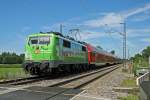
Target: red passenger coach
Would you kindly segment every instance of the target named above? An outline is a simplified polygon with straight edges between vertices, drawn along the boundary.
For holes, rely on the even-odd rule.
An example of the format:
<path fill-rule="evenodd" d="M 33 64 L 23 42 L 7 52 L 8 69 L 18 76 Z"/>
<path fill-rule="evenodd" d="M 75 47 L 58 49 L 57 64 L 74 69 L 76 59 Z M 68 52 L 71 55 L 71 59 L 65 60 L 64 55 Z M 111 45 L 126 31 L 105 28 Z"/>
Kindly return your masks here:
<path fill-rule="evenodd" d="M 110 53 L 107 52 L 99 48 L 97 48 L 89 44 L 86 44 L 88 51 L 88 63 L 91 65 L 101 65 L 110 64 L 114 64 L 116 61 L 116 57 Z"/>
<path fill-rule="evenodd" d="M 88 63 L 91 64 L 95 64 L 96 60 L 96 56 L 95 53 L 96 55 L 95 47 L 91 46 L 93 45 L 87 44 L 86 44 L 88 51 Z"/>

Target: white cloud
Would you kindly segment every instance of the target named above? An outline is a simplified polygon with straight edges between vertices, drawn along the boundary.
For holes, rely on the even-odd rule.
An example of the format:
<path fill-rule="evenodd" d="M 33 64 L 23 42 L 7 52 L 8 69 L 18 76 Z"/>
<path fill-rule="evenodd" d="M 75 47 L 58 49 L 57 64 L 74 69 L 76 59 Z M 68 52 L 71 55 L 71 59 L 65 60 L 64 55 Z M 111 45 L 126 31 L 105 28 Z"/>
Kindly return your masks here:
<path fill-rule="evenodd" d="M 95 39 L 103 37 L 107 37 L 109 35 L 103 32 L 99 32 L 95 31 L 85 30 L 84 32 L 80 32 L 82 42 L 83 41 L 87 41 L 93 39 Z"/>
<path fill-rule="evenodd" d="M 105 25 L 106 24 L 110 25 L 112 27 L 117 27 L 120 25 L 118 24 L 124 21 L 124 20 L 134 15 L 148 11 L 150 8 L 150 3 L 148 4 L 147 4 L 143 7 L 138 8 L 127 11 L 123 11 L 119 13 L 115 13 L 113 12 L 107 13 L 102 17 L 100 17 L 96 19 L 86 20 L 88 21 L 83 22 L 84 25 L 95 28 L 101 27 Z"/>
<path fill-rule="evenodd" d="M 146 28 L 144 29 L 128 29 L 127 32 L 127 37 L 142 37 L 140 36 L 145 37 L 149 36 L 150 38 L 150 28 Z"/>
<path fill-rule="evenodd" d="M 136 17 L 132 18 L 132 21 L 138 22 L 141 21 L 149 20 L 150 18 L 150 14 L 148 15 L 147 13 L 146 15 L 134 16 Z"/>
<path fill-rule="evenodd" d="M 83 21 L 85 22 L 81 22 L 81 24 L 74 24 L 71 22 L 70 24 L 70 20 L 81 20 L 81 18 L 77 17 L 79 18 L 73 18 L 69 20 L 66 22 L 60 22 L 50 26 L 48 25 L 42 26 L 41 31 L 51 31 L 51 30 L 55 31 L 59 31 L 60 25 L 61 24 L 62 24 L 66 27 L 63 28 L 67 30 L 74 28 L 74 27 L 77 28 L 77 27 L 82 28 L 84 27 L 86 30 L 87 26 L 89 28 L 106 28 L 105 24 L 106 25 L 107 23 L 108 27 L 115 28 L 117 28 L 117 31 L 118 29 L 120 33 L 123 30 L 120 30 L 122 26 L 123 25 L 118 24 L 124 21 L 124 18 L 129 18 L 129 17 L 143 12 L 147 13 L 150 8 L 150 3 L 142 7 L 129 10 L 125 11 L 122 11 L 119 13 L 112 12 L 108 13 L 102 12 L 102 13 L 99 18 Z M 138 21 L 141 20 L 145 20 L 150 17 L 148 16 L 143 16 L 143 18 L 139 18 L 141 17 L 134 19 Z M 91 34 L 91 37 L 97 36 L 101 34 L 95 34 L 92 36 Z M 131 34 L 132 36 L 136 35 L 135 36 L 139 34 L 136 34 Z M 129 29 L 129 33 L 133 32 L 133 31 L 131 32 L 130 31 Z M 135 33 L 137 33 L 137 30 L 136 32 L 134 31 Z M 131 35 L 130 34 L 128 35 L 130 36 Z M 106 33 L 105 34 L 106 36 Z"/>
<path fill-rule="evenodd" d="M 146 4 L 145 6 L 138 8 L 133 9 L 124 14 L 124 17 L 127 18 L 134 15 L 147 11 L 150 9 L 150 3 Z"/>
<path fill-rule="evenodd" d="M 117 26 L 116 25 L 118 26 L 118 23 L 122 22 L 123 20 L 122 16 L 118 14 L 113 13 L 109 13 L 103 17 L 102 17 L 96 19 L 90 20 L 84 22 L 84 25 L 91 27 L 97 27 L 95 28 L 103 26 L 107 24 L 115 26 L 113 25 Z"/>
<path fill-rule="evenodd" d="M 65 22 L 61 23 L 61 24 L 65 25 L 64 29 L 72 29 L 73 27 L 77 28 L 78 26 L 80 29 L 84 27 L 85 29 L 85 31 L 83 32 L 81 32 L 81 40 L 84 41 L 90 42 L 90 41 L 94 42 L 91 44 L 96 45 L 98 45 L 100 40 L 100 42 L 103 41 L 98 39 L 101 39 L 103 37 L 107 38 L 108 36 L 108 40 L 110 38 L 110 36 L 115 40 L 117 40 L 119 42 L 116 43 L 116 42 L 112 42 L 118 44 L 119 43 L 120 46 L 116 45 L 119 47 L 122 47 L 122 36 L 120 36 L 117 32 L 109 35 L 109 34 L 105 32 L 92 31 L 89 29 L 96 29 L 100 30 L 106 28 L 104 27 L 106 24 L 108 25 L 112 28 L 119 29 L 121 29 L 122 25 L 118 24 L 124 21 L 124 19 L 127 19 L 132 17 L 133 16 L 135 18 L 134 21 L 143 21 L 149 19 L 149 16 L 147 16 L 149 13 L 150 7 L 150 3 L 148 4 L 147 4 L 142 7 L 137 8 L 129 10 L 118 12 L 119 13 L 113 12 L 108 13 L 102 12 L 103 13 L 99 14 L 99 17 L 88 20 L 82 21 L 82 19 L 81 18 L 77 18 L 71 19 Z M 136 37 L 142 37 L 140 36 L 144 37 L 142 38 L 150 36 L 149 33 L 150 33 L 150 29 L 149 28 L 141 29 L 129 29 L 128 27 L 127 32 L 127 42 L 128 48 L 135 48 L 130 51 L 132 51 L 132 55 L 138 52 L 138 48 L 141 48 L 131 40 L 128 40 L 128 39 Z M 46 25 L 41 28 L 44 30 L 55 30 L 59 31 L 60 22 L 55 24 L 51 26 L 48 26 Z M 108 48 L 112 49 L 113 45 L 110 43 L 110 45 L 102 42 L 105 49 L 108 45 Z M 149 42 L 150 40 L 150 39 L 144 38 L 146 39 L 141 39 L 141 41 L 145 42 Z M 123 52 L 119 49 L 117 47 L 116 49 L 119 53 Z M 76 24 L 75 24 L 74 20 L 77 21 L 81 21 L 80 23 Z M 140 14 L 142 13 L 143 14 L 138 17 L 133 15 L 137 15 Z M 119 30 L 119 32 L 122 32 L 122 29 L 121 31 Z M 82 27 L 79 27 L 80 25 Z M 107 41 L 111 42 L 110 41 L 110 40 Z M 88 31 L 87 29 L 88 26 Z"/>

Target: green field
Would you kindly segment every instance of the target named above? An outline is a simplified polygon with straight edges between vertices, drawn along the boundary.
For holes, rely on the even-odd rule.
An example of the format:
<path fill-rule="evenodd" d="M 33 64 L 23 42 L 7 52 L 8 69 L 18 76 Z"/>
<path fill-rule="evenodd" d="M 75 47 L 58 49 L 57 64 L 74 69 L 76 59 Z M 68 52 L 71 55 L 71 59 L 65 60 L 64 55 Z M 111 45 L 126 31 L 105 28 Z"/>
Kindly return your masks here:
<path fill-rule="evenodd" d="M 24 70 L 21 66 L 21 64 L 0 64 L 0 80 L 14 79 L 19 78 L 26 77 L 30 75 L 26 73 L 25 72 Z"/>
<path fill-rule="evenodd" d="M 0 64 L 0 68 L 22 68 L 22 65 L 20 64 Z"/>

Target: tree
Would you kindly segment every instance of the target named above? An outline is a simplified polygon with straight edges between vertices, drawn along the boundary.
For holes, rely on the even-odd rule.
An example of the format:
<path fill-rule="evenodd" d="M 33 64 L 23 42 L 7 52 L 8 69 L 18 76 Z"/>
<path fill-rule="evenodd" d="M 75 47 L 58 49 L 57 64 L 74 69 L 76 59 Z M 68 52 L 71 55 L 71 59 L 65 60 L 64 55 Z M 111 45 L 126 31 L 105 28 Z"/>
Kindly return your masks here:
<path fill-rule="evenodd" d="M 97 48 L 102 49 L 104 49 L 100 46 L 96 46 Z"/>
<path fill-rule="evenodd" d="M 142 50 L 141 54 L 137 53 L 139 54 L 135 54 L 134 58 L 133 56 L 131 60 L 135 63 L 133 64 L 136 64 L 136 66 L 139 65 L 137 66 L 148 67 L 148 59 L 150 55 L 150 46 L 147 47 L 143 50 Z"/>
<path fill-rule="evenodd" d="M 114 55 L 115 54 L 115 50 L 112 50 L 110 53 Z"/>
<path fill-rule="evenodd" d="M 0 54 L 0 65 L 2 62 L 2 56 Z"/>
<path fill-rule="evenodd" d="M 142 55 L 141 54 L 137 54 L 134 56 L 134 60 L 137 62 L 138 62 L 142 59 Z"/>
<path fill-rule="evenodd" d="M 0 64 L 18 64 L 23 63 L 24 59 L 24 54 L 17 55 L 16 53 L 3 52 L 0 56 Z"/>
<path fill-rule="evenodd" d="M 142 51 L 142 56 L 147 59 L 150 55 L 150 46 L 147 47 L 147 48 Z"/>

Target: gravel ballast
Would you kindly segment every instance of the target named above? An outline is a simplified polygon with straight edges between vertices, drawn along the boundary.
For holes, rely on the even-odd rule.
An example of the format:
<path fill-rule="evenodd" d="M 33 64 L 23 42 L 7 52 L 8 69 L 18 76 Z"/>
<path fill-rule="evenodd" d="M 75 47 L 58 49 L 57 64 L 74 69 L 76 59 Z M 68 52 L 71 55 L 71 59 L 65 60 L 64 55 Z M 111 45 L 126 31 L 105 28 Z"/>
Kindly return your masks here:
<path fill-rule="evenodd" d="M 122 93 L 118 93 L 114 91 L 113 92 L 113 87 L 116 87 L 120 85 L 121 83 L 126 77 L 124 73 L 122 73 L 122 69 L 121 67 L 116 70 L 106 75 L 91 83 L 84 87 L 83 88 L 83 89 L 86 90 L 75 97 L 71 99 L 73 100 L 117 100 L 118 96 L 124 95 L 122 96 L 126 95 Z"/>

